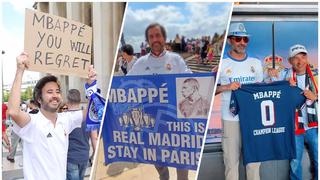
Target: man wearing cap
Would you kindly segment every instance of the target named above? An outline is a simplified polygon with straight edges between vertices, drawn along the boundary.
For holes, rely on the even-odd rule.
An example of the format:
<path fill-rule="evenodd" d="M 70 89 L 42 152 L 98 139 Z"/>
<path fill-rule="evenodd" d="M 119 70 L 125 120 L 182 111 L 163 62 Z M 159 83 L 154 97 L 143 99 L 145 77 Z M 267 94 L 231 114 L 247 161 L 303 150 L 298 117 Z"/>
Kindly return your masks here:
<path fill-rule="evenodd" d="M 239 119 L 238 116 L 233 116 L 229 109 L 231 95 L 231 91 L 239 88 L 243 84 L 261 82 L 263 79 L 263 70 L 261 62 L 259 59 L 249 56 L 246 50 L 249 40 L 249 35 L 246 30 L 244 24 L 240 23 L 232 23 L 229 28 L 229 31 L 227 39 L 230 49 L 224 57 L 221 63 L 219 83 L 215 94 L 222 93 L 221 99 L 223 130 L 223 137 L 222 142 L 223 148 L 226 180 L 239 180 L 239 162 L 241 151 L 241 139 Z M 250 163 L 246 165 L 246 169 L 247 179 L 252 180 L 260 179 L 259 170 L 260 162 L 255 163 Z"/>
<path fill-rule="evenodd" d="M 285 69 L 280 72 L 278 80 L 289 80 L 291 85 L 295 85 L 302 89 L 305 97 L 307 98 L 306 105 L 296 111 L 295 126 L 295 130 L 296 138 L 295 136 L 296 146 L 296 159 L 291 160 L 290 165 L 290 180 L 302 180 L 302 168 L 301 164 L 304 147 L 304 143 L 308 144 L 310 157 L 312 160 L 313 165 L 315 169 L 314 173 L 315 177 L 314 179 L 318 179 L 318 114 L 317 110 L 318 104 L 318 91 L 316 77 L 311 68 L 308 61 L 308 53 L 306 49 L 303 45 L 297 44 L 290 47 L 288 60 L 292 67 L 293 68 Z M 273 70 L 269 70 L 269 76 L 273 77 L 278 75 L 275 72 L 274 68 Z"/>

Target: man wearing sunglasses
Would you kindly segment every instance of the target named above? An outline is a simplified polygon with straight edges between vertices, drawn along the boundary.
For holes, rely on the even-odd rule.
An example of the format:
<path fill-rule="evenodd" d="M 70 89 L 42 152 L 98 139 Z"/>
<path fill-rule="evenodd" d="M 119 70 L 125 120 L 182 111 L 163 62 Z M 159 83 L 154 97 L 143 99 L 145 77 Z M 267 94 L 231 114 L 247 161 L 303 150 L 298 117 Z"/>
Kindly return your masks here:
<path fill-rule="evenodd" d="M 226 180 L 239 180 L 239 162 L 241 150 L 241 140 L 239 119 L 238 116 L 233 116 L 230 111 L 229 108 L 231 96 L 231 91 L 239 88 L 243 84 L 261 82 L 263 79 L 263 68 L 260 60 L 249 56 L 246 50 L 249 42 L 249 35 L 246 30 L 244 24 L 240 23 L 232 23 L 229 28 L 227 40 L 230 50 L 225 54 L 221 64 L 219 81 L 216 93 L 217 94 L 222 92 L 221 99 L 223 130 L 223 135 L 222 144 L 223 148 Z M 250 163 L 246 165 L 246 169 L 247 179 L 252 180 L 260 179 L 259 172 L 260 162 L 256 163 Z"/>

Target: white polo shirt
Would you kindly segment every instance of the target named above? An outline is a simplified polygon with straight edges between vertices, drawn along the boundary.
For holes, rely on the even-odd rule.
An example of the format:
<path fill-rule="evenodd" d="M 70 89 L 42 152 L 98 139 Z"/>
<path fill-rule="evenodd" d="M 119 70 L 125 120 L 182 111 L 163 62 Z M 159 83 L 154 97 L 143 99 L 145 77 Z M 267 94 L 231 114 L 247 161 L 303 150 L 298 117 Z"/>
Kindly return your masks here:
<path fill-rule="evenodd" d="M 192 73 L 192 72 L 187 66 L 184 60 L 179 54 L 164 50 L 160 55 L 161 56 L 155 56 L 150 53 L 146 55 L 139 58 L 127 75 L 147 75 L 166 74 L 171 74 L 188 73 Z"/>
<path fill-rule="evenodd" d="M 55 127 L 40 111 L 36 114 L 30 114 L 31 120 L 25 127 L 21 128 L 16 124 L 14 123 L 13 129 L 15 133 L 23 139 L 23 162 L 24 180 L 38 180 L 42 179 L 51 180 L 66 180 L 66 170 L 68 147 L 68 137 L 72 130 L 78 127 L 80 127 L 83 119 L 83 115 L 82 111 L 67 112 L 63 113 L 58 113 L 57 121 Z"/>

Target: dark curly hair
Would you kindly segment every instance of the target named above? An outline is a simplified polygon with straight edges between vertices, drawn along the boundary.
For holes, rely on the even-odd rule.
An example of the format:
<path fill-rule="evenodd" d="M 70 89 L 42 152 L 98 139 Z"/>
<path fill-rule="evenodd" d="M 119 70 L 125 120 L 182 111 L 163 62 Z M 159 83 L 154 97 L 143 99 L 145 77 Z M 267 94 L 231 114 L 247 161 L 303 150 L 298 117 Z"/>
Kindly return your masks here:
<path fill-rule="evenodd" d="M 132 46 L 133 45 L 127 44 L 125 44 L 125 45 L 121 47 L 121 51 L 126 53 L 126 54 L 130 56 L 134 55 L 134 50 Z"/>
<path fill-rule="evenodd" d="M 41 99 L 42 101 L 42 89 L 46 84 L 50 82 L 54 82 L 58 84 L 59 90 L 60 88 L 60 84 L 57 78 L 58 77 L 56 77 L 52 75 L 47 75 L 49 76 L 46 76 L 40 79 L 35 86 L 33 92 L 33 99 L 35 103 L 38 107 L 42 107 L 41 106 L 39 102 Z"/>

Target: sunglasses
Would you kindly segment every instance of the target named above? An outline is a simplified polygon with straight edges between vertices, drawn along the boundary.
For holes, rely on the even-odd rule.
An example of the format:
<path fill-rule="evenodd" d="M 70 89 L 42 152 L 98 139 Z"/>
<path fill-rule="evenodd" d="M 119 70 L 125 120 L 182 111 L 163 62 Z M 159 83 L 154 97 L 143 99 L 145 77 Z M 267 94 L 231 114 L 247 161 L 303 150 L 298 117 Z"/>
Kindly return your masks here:
<path fill-rule="evenodd" d="M 68 110 L 68 108 L 67 107 L 63 107 L 63 108 L 60 109 L 62 110 Z"/>
<path fill-rule="evenodd" d="M 250 42 L 249 41 L 249 38 L 247 37 L 241 37 L 235 36 L 230 38 L 232 39 L 236 42 L 238 43 L 242 41 L 242 40 L 246 43 Z"/>

